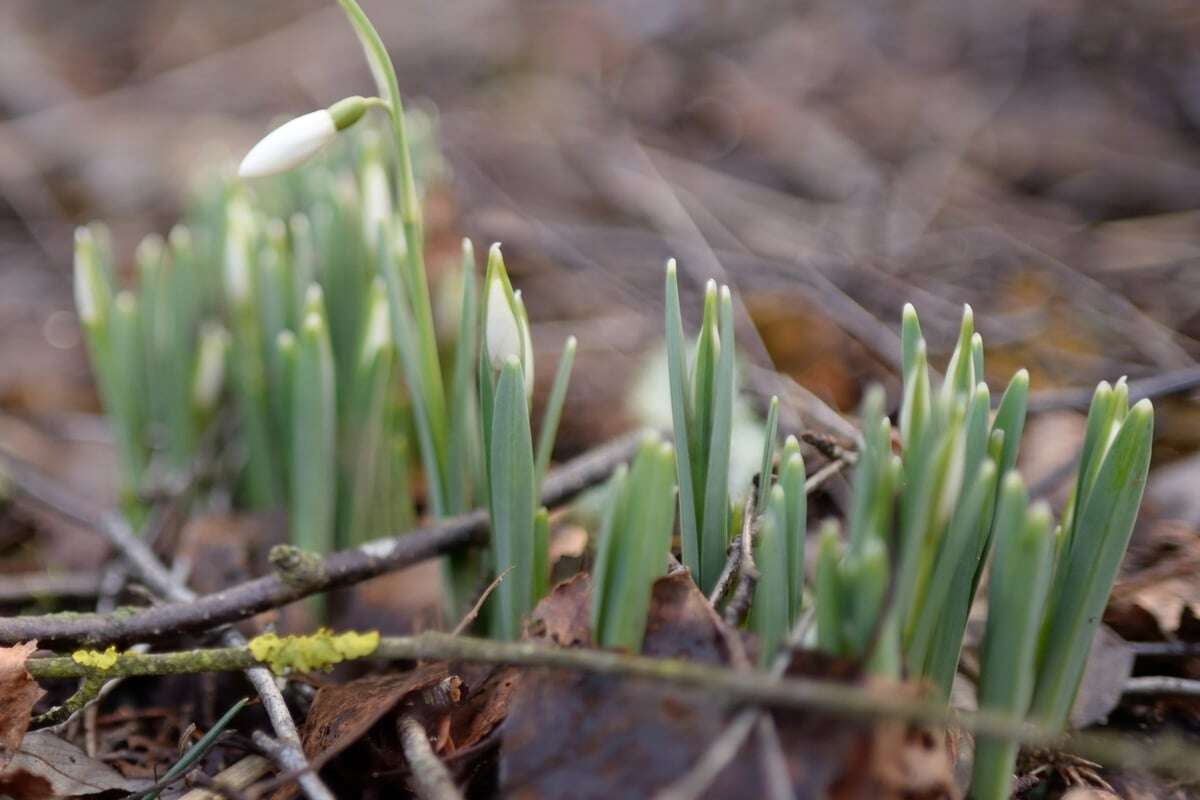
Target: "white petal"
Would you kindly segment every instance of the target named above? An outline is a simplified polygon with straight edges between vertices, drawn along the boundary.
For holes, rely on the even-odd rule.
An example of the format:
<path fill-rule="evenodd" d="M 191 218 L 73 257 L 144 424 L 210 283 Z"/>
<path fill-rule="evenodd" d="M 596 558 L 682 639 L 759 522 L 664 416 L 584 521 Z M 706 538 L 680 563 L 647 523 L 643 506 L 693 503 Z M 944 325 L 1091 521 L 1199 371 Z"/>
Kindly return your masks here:
<path fill-rule="evenodd" d="M 286 171 L 308 160 L 336 136 L 337 131 L 333 117 L 328 110 L 321 109 L 295 118 L 272 131 L 255 145 L 244 158 L 239 168 L 239 175 L 244 178 L 258 178 Z"/>
<path fill-rule="evenodd" d="M 499 279 L 494 279 L 488 288 L 486 316 L 486 341 L 492 368 L 500 370 L 509 357 L 521 357 L 522 335 L 512 308 Z"/>

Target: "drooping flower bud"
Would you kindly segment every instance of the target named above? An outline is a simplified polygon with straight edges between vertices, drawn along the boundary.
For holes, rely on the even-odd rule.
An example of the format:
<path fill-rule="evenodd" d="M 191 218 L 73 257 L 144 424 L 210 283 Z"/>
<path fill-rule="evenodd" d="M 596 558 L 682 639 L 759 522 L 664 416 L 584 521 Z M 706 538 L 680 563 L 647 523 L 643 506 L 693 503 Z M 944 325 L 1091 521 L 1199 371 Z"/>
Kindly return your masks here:
<path fill-rule="evenodd" d="M 368 103 L 364 97 L 352 96 L 339 101 L 328 108 L 308 113 L 287 122 L 267 134 L 245 156 L 238 169 L 241 178 L 260 178 L 284 172 L 308 160 L 335 138 L 338 132 L 356 123 L 365 113 Z"/>

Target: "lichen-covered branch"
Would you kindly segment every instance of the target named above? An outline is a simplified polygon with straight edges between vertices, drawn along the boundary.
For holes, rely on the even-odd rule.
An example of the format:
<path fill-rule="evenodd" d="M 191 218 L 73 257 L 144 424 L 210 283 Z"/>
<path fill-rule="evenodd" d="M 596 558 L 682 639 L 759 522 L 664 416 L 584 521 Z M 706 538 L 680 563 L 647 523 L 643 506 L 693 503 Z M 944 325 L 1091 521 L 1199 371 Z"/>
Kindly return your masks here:
<path fill-rule="evenodd" d="M 1195 748 L 1174 736 L 1157 737 L 1152 748 L 1128 737 L 1089 732 L 1067 735 L 1005 715 L 984 711 L 956 711 L 938 703 L 910 699 L 902 693 L 881 691 L 842 683 L 799 678 L 779 678 L 764 674 L 750 675 L 730 669 L 674 659 L 660 659 L 611 651 L 551 647 L 533 642 L 502 642 L 428 631 L 412 637 L 382 637 L 371 657 L 388 660 L 447 660 L 586 671 L 597 674 L 640 679 L 699 689 L 714 701 L 735 707 L 754 706 L 801 709 L 861 720 L 902 719 L 936 725 L 953 725 L 977 734 L 1013 739 L 1029 745 L 1063 749 L 1104 764 L 1125 765 L 1171 773 L 1191 780 L 1200 779 L 1200 763 Z M 218 648 L 171 653 L 121 654 L 104 675 L 146 675 L 245 669 L 259 664 L 247 648 Z M 25 666 L 36 679 L 84 677 L 94 670 L 68 657 L 30 658 Z"/>

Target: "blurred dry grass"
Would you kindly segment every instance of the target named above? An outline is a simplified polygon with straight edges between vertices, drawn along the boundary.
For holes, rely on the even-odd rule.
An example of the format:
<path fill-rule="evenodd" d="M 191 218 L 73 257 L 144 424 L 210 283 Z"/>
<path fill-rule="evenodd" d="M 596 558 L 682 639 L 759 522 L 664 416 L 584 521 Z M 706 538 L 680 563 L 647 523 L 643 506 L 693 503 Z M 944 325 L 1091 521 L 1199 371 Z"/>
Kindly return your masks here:
<path fill-rule="evenodd" d="M 692 287 L 722 273 L 738 289 L 762 336 L 746 325 L 743 341 L 758 364 L 774 363 L 841 410 L 852 409 L 865 379 L 890 380 L 901 302 L 916 302 L 934 346 L 948 344 L 962 301 L 974 304 L 1000 376 L 1026 362 L 1038 387 L 1081 385 L 1127 373 L 1135 377 L 1194 367 L 1200 339 L 1200 9 L 1188 2 L 942 1 L 874 3 L 825 0 L 756 3 L 509 0 L 366 2 L 389 43 L 408 97 L 437 109 L 453 180 L 432 215 L 444 234 L 503 240 L 541 322 L 539 347 L 552 348 L 570 326 L 599 379 L 579 371 L 571 402 L 590 409 L 569 440 L 592 439 L 616 424 L 617 380 L 657 335 L 662 260 L 676 254 Z M 8 0 L 0 10 L 0 350 L 0 405 L 26 414 L 88 409 L 87 376 L 68 308 L 70 227 L 95 216 L 112 222 L 124 253 L 144 233 L 169 227 L 195 168 L 228 160 L 259 134 L 272 116 L 305 110 L 370 85 L 355 44 L 332 2 Z"/>

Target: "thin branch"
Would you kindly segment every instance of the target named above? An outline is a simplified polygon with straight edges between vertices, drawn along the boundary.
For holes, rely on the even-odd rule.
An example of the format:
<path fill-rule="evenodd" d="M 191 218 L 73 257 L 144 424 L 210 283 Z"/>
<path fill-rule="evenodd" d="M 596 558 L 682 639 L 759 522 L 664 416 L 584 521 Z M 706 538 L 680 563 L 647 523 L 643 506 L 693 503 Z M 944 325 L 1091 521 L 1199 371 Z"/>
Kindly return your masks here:
<path fill-rule="evenodd" d="M 1129 645 L 1135 655 L 1151 657 L 1185 657 L 1200 656 L 1200 642 L 1169 641 L 1171 642 L 1130 642 Z"/>
<path fill-rule="evenodd" d="M 656 796 L 656 800 L 691 800 L 702 795 L 734 758 L 760 719 L 769 719 L 759 707 L 743 709 L 710 745 L 690 771 L 673 782 Z M 771 666 L 770 676 L 775 679 L 782 677 L 791 661 L 793 652 L 800 644 L 809 627 L 812 615 L 811 611 L 800 617 L 790 631 L 785 645 L 776 656 Z M 774 783 L 774 776 L 767 772 L 766 778 Z M 770 744 L 764 740 L 764 746 Z"/>
<path fill-rule="evenodd" d="M 449 772 L 433 750 L 427 733 L 418 720 L 411 716 L 406 716 L 399 722 L 403 749 L 411 770 L 414 794 L 422 800 L 461 800 L 462 796 Z"/>
<path fill-rule="evenodd" d="M 157 558 L 145 541 L 137 536 L 123 518 L 111 512 L 97 512 L 85 501 L 47 477 L 37 472 L 9 454 L 0 451 L 0 465 L 24 494 L 45 505 L 93 528 L 105 536 L 127 562 L 156 594 L 183 606 L 195 605 L 197 596 Z M 286 771 L 306 764 L 298 731 L 272 674 L 264 667 L 255 663 L 244 667 L 245 674 L 260 696 L 264 708 L 280 740 L 283 755 L 278 760 Z M 298 782 L 310 800 L 322 800 L 333 797 L 314 772 L 301 777 Z M 244 648 L 246 641 L 238 631 L 229 628 L 222 633 L 222 640 L 228 648 Z M 82 695 L 89 686 L 85 683 L 76 696 Z M 111 677 L 105 672 L 98 677 Z"/>
<path fill-rule="evenodd" d="M 286 771 L 296 771 L 300 773 L 296 780 L 310 800 L 334 800 L 334 796 L 314 772 L 307 770 L 307 763 L 302 752 L 287 744 L 274 739 L 261 730 L 255 730 L 252 735 L 253 741 L 274 761 Z"/>
<path fill-rule="evenodd" d="M 429 631 L 412 637 L 384 637 L 371 657 L 388 660 L 456 661 L 586 671 L 594 674 L 625 677 L 699 689 L 715 702 L 730 706 L 764 706 L 815 711 L 857 720 L 900 719 L 933 725 L 952 725 L 975 734 L 1019 741 L 1028 745 L 1064 750 L 1111 766 L 1135 765 L 1140 768 L 1168 772 L 1190 780 L 1200 780 L 1200 764 L 1195 747 L 1173 735 L 1157 737 L 1152 746 L 1130 737 L 1100 732 L 1066 734 L 998 712 L 957 710 L 933 701 L 911 699 L 899 693 L 823 680 L 762 675 L 756 677 L 731 669 L 675 659 L 661 659 L 612 651 L 555 648 L 532 642 L 502 642 Z M 242 669 L 257 663 L 249 652 L 242 648 L 221 648 L 180 653 L 122 654 L 107 674 L 178 674 L 181 662 L 193 664 L 192 671 L 212 671 L 215 664 L 226 670 Z M 35 678 L 80 677 L 90 670 L 68 657 L 30 658 L 25 666 Z"/>
<path fill-rule="evenodd" d="M 728 626 L 735 628 L 739 625 L 752 604 L 754 589 L 760 576 L 753 556 L 753 546 L 754 532 L 757 521 L 755 513 L 756 499 L 756 491 L 750 491 L 747 496 L 743 509 L 743 520 L 738 542 L 741 553 L 738 569 L 739 580 L 734 594 L 724 610 L 723 619 Z"/>
<path fill-rule="evenodd" d="M 1196 697 L 1200 695 L 1200 680 L 1189 679 L 1170 676 L 1142 676 L 1129 678 L 1125 683 L 1121 692 L 1125 695 L 1153 695 L 1160 694 Z"/>
<path fill-rule="evenodd" d="M 513 567 L 511 565 L 493 579 L 480 595 L 469 611 L 465 614 L 452 631 L 452 635 L 461 635 L 477 618 L 484 603 L 502 581 L 511 571 Z"/>
<path fill-rule="evenodd" d="M 734 576 L 738 573 L 742 561 L 743 549 L 741 545 L 742 539 L 740 534 L 729 546 L 727 560 L 708 599 L 710 604 L 715 607 L 720 600 L 727 592 Z M 806 494 L 811 494 L 819 488 L 831 477 L 839 473 L 847 465 L 846 456 L 854 456 L 846 451 L 841 451 L 841 454 L 809 476 L 805 483 Z M 743 521 L 748 517 L 743 516 Z"/>
<path fill-rule="evenodd" d="M 1160 397 L 1187 392 L 1200 386 L 1200 366 L 1187 366 L 1128 382 L 1130 403 L 1146 398 L 1154 399 Z M 1032 393 L 1029 398 L 1028 411 L 1032 413 L 1063 409 L 1087 409 L 1094 393 L 1094 388 L 1078 387 L 1046 390 Z"/>
<path fill-rule="evenodd" d="M 319 557 L 284 547 L 276 550 L 276 574 L 260 577 L 203 597 L 190 593 L 163 593 L 171 602 L 133 611 L 123 610 L 110 615 L 86 614 L 25 616 L 0 620 L 0 645 L 36 639 L 46 644 L 144 641 L 190 631 L 207 629 L 246 618 L 319 592 L 350 585 L 463 547 L 483 545 L 487 542 L 488 519 L 485 511 L 474 511 L 395 536 L 378 539 L 360 546 Z M 118 516 L 99 512 L 68 490 L 0 450 L 0 463 L 24 496 L 101 532 L 127 556 L 142 579 L 157 591 L 173 584 L 169 573 Z M 542 504 L 553 507 L 607 478 L 615 466 L 628 460 L 644 440 L 642 431 L 619 437 L 552 470 L 544 483 Z"/>
<path fill-rule="evenodd" d="M 269 760 L 256 754 L 249 754 L 212 777 L 208 785 L 200 789 L 194 789 L 183 795 L 179 800 L 217 800 L 221 796 L 229 797 L 231 793 L 241 796 L 241 791 L 266 774 L 270 768 Z"/>
<path fill-rule="evenodd" d="M 3 583 L 0 587 L 0 603 L 23 603 L 31 599 L 47 598 L 66 599 L 95 597 L 101 589 L 102 576 L 95 572 L 69 572 L 63 573 L 27 572 L 29 573 L 6 574 Z"/>

